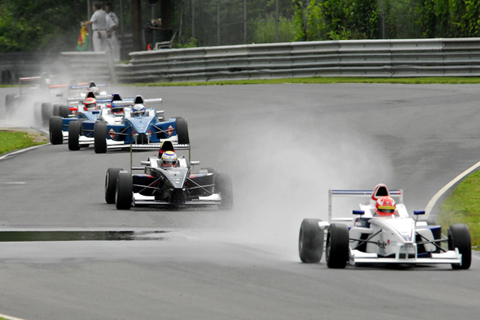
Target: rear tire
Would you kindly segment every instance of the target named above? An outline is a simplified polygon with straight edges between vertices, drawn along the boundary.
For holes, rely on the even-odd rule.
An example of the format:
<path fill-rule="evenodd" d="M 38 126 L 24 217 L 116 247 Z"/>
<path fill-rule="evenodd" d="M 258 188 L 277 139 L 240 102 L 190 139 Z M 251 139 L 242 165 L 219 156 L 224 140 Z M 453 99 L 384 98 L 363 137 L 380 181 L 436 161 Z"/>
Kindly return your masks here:
<path fill-rule="evenodd" d="M 81 130 L 81 121 L 70 121 L 69 126 L 68 133 L 69 131 L 68 142 L 68 146 L 70 151 L 80 150 L 80 146 L 79 141 Z"/>
<path fill-rule="evenodd" d="M 133 193 L 133 180 L 132 176 L 129 172 L 125 171 L 121 171 L 118 175 L 116 186 L 116 194 L 115 201 L 117 210 L 129 210 L 131 207 L 133 196 L 132 191 Z"/>
<path fill-rule="evenodd" d="M 298 242 L 299 255 L 302 262 L 307 263 L 320 263 L 323 253 L 324 245 L 324 230 L 320 228 L 318 224 L 321 220 L 317 219 L 304 219 L 302 222 L 299 235 L 299 244 Z"/>
<path fill-rule="evenodd" d="M 61 144 L 63 143 L 63 121 L 61 117 L 56 116 L 52 116 L 49 121 L 49 131 L 50 143 L 54 145 Z"/>
<path fill-rule="evenodd" d="M 188 129 L 188 125 L 185 119 L 183 118 L 176 118 L 176 129 L 178 140 L 178 144 L 188 144 L 190 143 Z"/>
<path fill-rule="evenodd" d="M 59 115 L 63 118 L 69 118 L 70 111 L 69 107 L 64 105 L 60 105 L 59 108 Z"/>
<path fill-rule="evenodd" d="M 448 249 L 451 250 L 458 248 L 459 252 L 462 256 L 462 260 L 461 264 L 451 264 L 453 269 L 469 269 L 471 265 L 471 238 L 469 230 L 467 225 L 463 224 L 454 224 L 449 227 L 448 234 Z"/>
<path fill-rule="evenodd" d="M 116 189 L 116 185 L 118 177 L 120 171 L 124 170 L 120 168 L 109 168 L 106 173 L 105 180 L 105 199 L 106 203 L 111 204 L 115 204 Z"/>
<path fill-rule="evenodd" d="M 107 123 L 103 121 L 96 121 L 94 125 L 94 145 L 95 153 L 106 153 L 107 151 Z"/>
<path fill-rule="evenodd" d="M 51 103 L 47 102 L 41 104 L 41 113 L 42 125 L 46 127 L 49 122 L 50 117 L 53 116 L 53 108 Z"/>
<path fill-rule="evenodd" d="M 347 226 L 342 224 L 332 224 L 329 228 L 328 232 L 327 241 L 326 256 L 327 264 L 328 268 L 345 268 L 347 261 L 349 257 L 349 234 Z"/>
<path fill-rule="evenodd" d="M 220 209 L 225 210 L 231 210 L 233 207 L 233 189 L 232 182 L 231 178 L 229 174 L 215 174 L 215 185 L 214 187 L 216 192 L 220 193 L 221 199 L 221 203 L 219 206 Z"/>

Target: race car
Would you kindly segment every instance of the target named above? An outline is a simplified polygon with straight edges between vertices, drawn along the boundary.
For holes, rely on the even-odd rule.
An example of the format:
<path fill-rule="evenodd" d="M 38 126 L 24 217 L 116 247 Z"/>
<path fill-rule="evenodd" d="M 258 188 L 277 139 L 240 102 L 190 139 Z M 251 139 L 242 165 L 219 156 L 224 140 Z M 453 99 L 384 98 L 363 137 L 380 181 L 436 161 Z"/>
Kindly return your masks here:
<path fill-rule="evenodd" d="M 112 101 L 112 107 L 125 106 L 125 109 L 119 123 L 114 123 L 103 120 L 97 121 L 93 124 L 93 137 L 94 149 L 96 153 L 105 153 L 109 149 L 123 149 L 132 145 L 133 149 L 158 148 L 163 141 L 170 141 L 175 145 L 189 145 L 188 126 L 186 120 L 180 117 L 164 120 L 164 111 L 157 111 L 153 108 L 146 109 L 146 103 L 162 103 L 162 98 L 146 99 L 139 95 L 134 98 L 127 98 L 120 101 Z"/>
<path fill-rule="evenodd" d="M 399 264 L 403 265 L 432 264 L 451 264 L 453 269 L 468 269 L 471 264 L 471 240 L 468 227 L 463 224 L 455 224 L 450 226 L 448 230 L 448 236 L 442 236 L 441 225 L 437 225 L 430 219 L 421 221 L 418 216 L 426 213 L 422 211 L 414 211 L 415 218 L 410 217 L 404 204 L 394 202 L 393 197 L 400 197 L 400 202 L 403 202 L 403 190 L 389 190 L 385 184 L 379 184 L 373 190 L 329 190 L 329 222 L 318 219 L 304 219 L 301 224 L 298 243 L 300 260 L 305 263 L 319 263 L 322 257 L 325 243 L 326 261 L 328 268 L 345 268 L 347 263 L 351 265 L 360 264 Z M 333 196 L 369 196 L 371 200 L 365 204 L 360 204 L 360 210 L 353 210 L 354 218 L 332 218 L 331 202 Z M 441 243 L 448 243 L 448 248 L 441 247 Z"/>
<path fill-rule="evenodd" d="M 188 145 L 174 147 L 171 141 L 162 142 L 158 156 L 149 157 L 147 161 L 141 161 L 142 167 L 131 167 L 131 172 L 118 168 L 109 168 L 106 173 L 105 182 L 105 199 L 108 204 L 116 204 L 116 208 L 120 210 L 127 210 L 133 207 L 150 206 L 171 207 L 194 206 L 217 206 L 221 209 L 228 210 L 233 207 L 233 190 L 230 175 L 217 173 L 215 169 L 209 168 L 200 169 L 198 173 L 193 173 L 193 166 L 199 165 L 199 161 L 190 161 L 189 157 L 176 155 L 179 150 L 190 150 Z M 143 171 L 143 173 L 133 174 L 133 171 Z"/>
<path fill-rule="evenodd" d="M 41 121 L 44 125 L 48 123 L 48 117 L 51 115 L 52 103 L 61 98 L 67 85 L 53 83 L 56 79 L 58 82 L 58 77 L 44 72 L 40 76 L 26 77 L 19 78 L 19 90 L 18 94 L 7 94 L 5 98 L 5 110 L 0 110 L 0 117 L 6 118 L 5 117 L 13 115 L 21 109 L 27 103 L 32 103 L 34 106 L 34 114 L 35 120 L 39 122 Z"/>
<path fill-rule="evenodd" d="M 94 92 L 89 92 L 85 100 L 79 105 L 72 107 L 60 106 L 60 115 L 55 115 L 49 118 L 49 128 L 50 142 L 53 144 L 62 144 L 65 139 L 69 139 L 69 149 L 70 147 L 69 131 L 73 131 L 73 137 L 72 144 L 80 144 L 81 142 L 78 136 L 80 133 L 79 128 L 81 123 L 85 122 L 92 123 L 92 128 L 93 126 L 93 122 L 98 121 L 101 113 L 101 110 L 105 108 L 110 101 L 110 99 L 96 100 Z M 68 111 L 64 111 L 63 108 L 68 108 Z M 78 145 L 78 149 L 70 149 L 73 150 L 77 150 L 81 147 Z M 93 135 L 93 129 L 91 131 L 91 135 Z M 87 101 L 91 100 L 92 104 Z M 77 135 L 74 134 L 78 131 Z"/>

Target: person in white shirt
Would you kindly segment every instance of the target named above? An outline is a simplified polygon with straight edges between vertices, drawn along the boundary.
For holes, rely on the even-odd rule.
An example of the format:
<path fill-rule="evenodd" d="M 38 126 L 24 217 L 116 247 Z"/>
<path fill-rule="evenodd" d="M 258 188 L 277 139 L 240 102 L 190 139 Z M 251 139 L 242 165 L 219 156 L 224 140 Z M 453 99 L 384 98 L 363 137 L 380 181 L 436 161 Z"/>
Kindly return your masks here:
<path fill-rule="evenodd" d="M 82 26 L 92 25 L 92 30 L 93 34 L 92 37 L 93 41 L 94 51 L 98 52 L 99 51 L 108 51 L 109 49 L 107 38 L 107 32 L 106 13 L 102 10 L 99 2 L 95 1 L 93 4 L 93 8 L 94 12 L 90 20 L 91 21 L 87 21 L 81 22 Z"/>
<path fill-rule="evenodd" d="M 105 2 L 105 8 L 107 27 L 107 33 L 109 46 L 112 51 L 114 61 L 116 62 L 120 61 L 120 46 L 116 32 L 119 25 L 119 20 L 116 14 L 111 10 L 112 6 L 110 2 Z"/>

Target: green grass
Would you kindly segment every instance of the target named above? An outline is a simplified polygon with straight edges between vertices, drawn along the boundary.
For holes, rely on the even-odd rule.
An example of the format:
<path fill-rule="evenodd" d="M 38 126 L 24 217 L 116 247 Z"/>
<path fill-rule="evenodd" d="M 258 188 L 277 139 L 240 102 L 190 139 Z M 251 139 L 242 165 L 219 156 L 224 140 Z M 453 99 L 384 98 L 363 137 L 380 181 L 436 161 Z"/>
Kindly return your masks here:
<path fill-rule="evenodd" d="M 174 82 L 152 83 L 139 83 L 127 84 L 131 86 L 197 86 L 220 85 L 240 85 L 263 84 L 278 84 L 293 83 L 316 84 L 339 83 L 384 83 L 407 84 L 480 84 L 480 77 L 434 77 L 412 78 L 359 78 L 337 77 L 311 77 L 309 78 L 294 78 L 276 79 L 254 80 L 231 80 L 219 81 L 197 82 Z"/>
<path fill-rule="evenodd" d="M 46 140 L 43 136 L 30 136 L 25 132 L 18 132 L 0 131 L 0 154 L 2 154 L 16 150 L 33 146 L 38 145 L 45 144 Z"/>
<path fill-rule="evenodd" d="M 446 231 L 451 224 L 460 223 L 464 223 L 469 227 L 472 240 L 472 247 L 476 249 L 480 248 L 480 171 L 477 171 L 470 175 L 463 181 L 457 187 L 441 206 L 439 216 L 437 223 L 442 224 L 442 230 Z"/>

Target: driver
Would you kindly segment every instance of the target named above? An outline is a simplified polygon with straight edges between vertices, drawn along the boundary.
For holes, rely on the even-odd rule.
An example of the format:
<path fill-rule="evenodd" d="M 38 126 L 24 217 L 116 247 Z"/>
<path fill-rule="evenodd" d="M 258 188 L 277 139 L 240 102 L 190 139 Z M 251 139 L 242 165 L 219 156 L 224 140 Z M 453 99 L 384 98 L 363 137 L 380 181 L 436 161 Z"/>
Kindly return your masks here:
<path fill-rule="evenodd" d="M 135 116 L 141 116 L 145 115 L 146 111 L 146 109 L 144 105 L 142 104 L 135 104 L 132 109 L 132 115 Z"/>
<path fill-rule="evenodd" d="M 96 110 L 97 106 L 97 102 L 95 98 L 94 98 L 88 97 L 90 98 L 85 99 L 84 104 L 84 111 L 91 111 Z"/>
<path fill-rule="evenodd" d="M 161 159 L 161 166 L 165 168 L 166 167 L 176 167 L 177 165 L 177 158 L 178 160 L 176 153 L 172 151 L 166 151 L 162 154 Z"/>
<path fill-rule="evenodd" d="M 396 206 L 395 201 L 389 196 L 384 196 L 380 198 L 376 201 L 375 207 L 375 211 L 376 215 L 381 216 L 391 216 L 395 214 Z"/>

